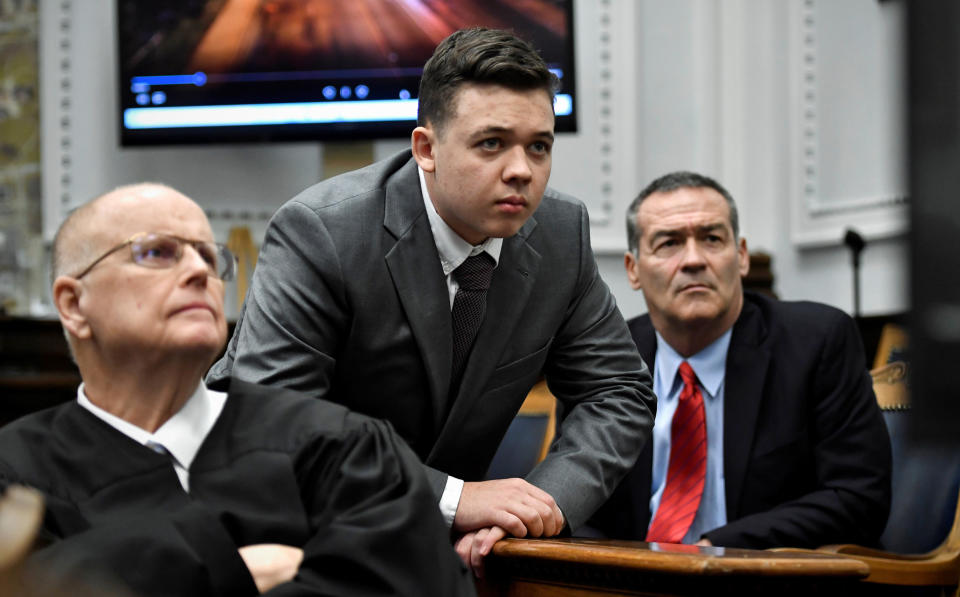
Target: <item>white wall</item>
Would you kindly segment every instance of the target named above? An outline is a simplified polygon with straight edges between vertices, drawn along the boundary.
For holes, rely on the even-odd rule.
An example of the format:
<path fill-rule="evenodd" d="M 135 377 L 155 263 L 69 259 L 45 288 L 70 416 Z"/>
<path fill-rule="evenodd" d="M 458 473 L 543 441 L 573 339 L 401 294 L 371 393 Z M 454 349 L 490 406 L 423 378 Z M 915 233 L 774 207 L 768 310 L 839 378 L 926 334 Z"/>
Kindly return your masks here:
<path fill-rule="evenodd" d="M 870 0 L 793 0 L 784 3 L 765 0 L 641 0 L 635 15 L 636 39 L 637 168 L 635 193 L 647 182 L 669 170 L 694 169 L 719 179 L 738 200 L 742 232 L 751 249 L 772 253 L 776 292 L 784 299 L 822 301 L 853 312 L 853 282 L 849 251 L 840 243 L 846 226 L 853 226 L 868 239 L 861 266 L 861 312 L 866 315 L 899 312 L 908 308 L 904 149 L 906 140 L 900 119 L 904 81 L 901 65 L 903 13 L 901 3 L 880 3 Z M 627 317 L 646 310 L 641 299 L 625 285 L 621 255 L 599 255 L 600 266 Z"/>
<path fill-rule="evenodd" d="M 624 207 L 646 182 L 670 169 L 693 169 L 718 178 L 739 201 L 743 233 L 751 247 L 772 253 L 777 290 L 782 298 L 820 300 L 851 311 L 852 295 L 848 252 L 838 244 L 844 227 L 852 222 L 868 234 L 869 245 L 863 256 L 863 313 L 872 314 L 906 310 L 906 254 L 900 169 L 884 165 L 897 163 L 901 131 L 889 115 L 898 104 L 869 99 L 893 94 L 875 93 L 875 86 L 895 91 L 899 73 L 891 64 L 902 46 L 894 4 L 869 0 L 786 0 L 578 0 L 576 4 L 580 133 L 559 136 L 551 185 L 581 197 L 591 209 L 594 245 L 600 269 L 627 317 L 644 312 L 642 297 L 628 288 L 622 269 Z M 45 232 L 49 237 L 68 208 L 117 184 L 146 179 L 165 181 L 199 200 L 208 209 L 218 236 L 237 223 L 250 225 L 258 238 L 270 213 L 286 199 L 322 177 L 323 146 L 315 144 L 254 145 L 120 149 L 116 142 L 113 2 L 41 2 L 41 58 L 43 107 Z M 376 142 L 373 155 L 380 158 L 405 145 L 403 141 Z M 871 73 L 873 78 L 847 89 L 836 80 Z M 868 107 L 849 119 L 849 105 Z M 835 138 L 837 122 L 845 123 L 840 144 Z M 865 97 L 846 97 L 861 86 Z M 869 153 L 870 147 L 888 148 L 886 153 Z M 859 68 L 848 76 L 850 63 Z"/>

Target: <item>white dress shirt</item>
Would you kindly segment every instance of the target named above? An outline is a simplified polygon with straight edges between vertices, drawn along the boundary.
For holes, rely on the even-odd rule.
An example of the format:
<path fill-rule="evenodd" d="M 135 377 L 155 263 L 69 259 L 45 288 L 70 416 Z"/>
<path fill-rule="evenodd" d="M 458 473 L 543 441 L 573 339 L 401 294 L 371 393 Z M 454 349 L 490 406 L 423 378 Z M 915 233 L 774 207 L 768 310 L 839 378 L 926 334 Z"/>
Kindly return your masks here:
<path fill-rule="evenodd" d="M 84 384 L 79 385 L 77 400 L 81 406 L 114 428 L 135 441 L 160 453 L 168 453 L 171 457 L 173 467 L 185 491 L 189 493 L 189 469 L 200 447 L 219 417 L 227 397 L 225 393 L 209 390 L 201 381 L 181 409 L 159 427 L 155 432 L 151 433 L 102 409 L 91 402 L 84 392 Z"/>
<path fill-rule="evenodd" d="M 472 245 L 459 236 L 442 218 L 437 212 L 429 196 L 423 171 L 418 167 L 418 172 L 423 199 L 431 230 L 437 248 L 449 295 L 449 302 L 452 309 L 455 296 L 459 286 L 456 279 L 450 274 L 469 257 L 486 251 L 498 264 L 503 242 L 502 238 L 489 238 L 479 245 Z M 447 526 L 452 526 L 463 487 L 463 480 L 449 476 L 439 503 L 440 509 Z"/>

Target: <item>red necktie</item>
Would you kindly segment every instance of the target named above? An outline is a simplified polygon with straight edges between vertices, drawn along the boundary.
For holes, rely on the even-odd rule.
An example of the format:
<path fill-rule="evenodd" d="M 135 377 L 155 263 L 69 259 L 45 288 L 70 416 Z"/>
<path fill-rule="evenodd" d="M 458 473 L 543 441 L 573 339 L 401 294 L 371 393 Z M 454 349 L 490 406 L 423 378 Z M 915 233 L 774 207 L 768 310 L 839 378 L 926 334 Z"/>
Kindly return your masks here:
<path fill-rule="evenodd" d="M 684 361 L 680 366 L 679 371 L 684 384 L 672 422 L 670 456 L 666 483 L 657 512 L 649 528 L 646 542 L 681 543 L 694 519 L 702 497 L 706 472 L 707 440 L 705 418 L 702 394 L 696 382 L 696 376 L 688 362 Z"/>

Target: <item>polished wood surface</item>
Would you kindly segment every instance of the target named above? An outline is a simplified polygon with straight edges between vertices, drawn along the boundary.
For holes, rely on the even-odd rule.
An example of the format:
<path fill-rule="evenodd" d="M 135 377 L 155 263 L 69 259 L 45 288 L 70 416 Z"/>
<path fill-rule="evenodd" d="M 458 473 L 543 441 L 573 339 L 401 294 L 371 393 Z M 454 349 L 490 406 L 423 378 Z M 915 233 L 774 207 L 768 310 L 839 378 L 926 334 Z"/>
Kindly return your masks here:
<path fill-rule="evenodd" d="M 571 596 L 596 595 L 698 595 L 702 594 L 777 595 L 806 595 L 819 590 L 826 594 L 857 593 L 858 581 L 869 574 L 869 567 L 862 562 L 842 556 L 817 553 L 794 553 L 578 538 L 568 539 L 508 539 L 497 543 L 486 563 L 486 577 L 477 585 L 481 596 L 548 595 Z"/>
<path fill-rule="evenodd" d="M 873 387 L 879 407 L 884 411 L 893 410 L 906 410 L 910 408 L 909 394 L 907 390 L 907 363 L 902 361 L 895 361 L 873 369 L 871 373 Z"/>
<path fill-rule="evenodd" d="M 851 544 L 825 546 L 818 549 L 815 553 L 834 553 L 857 559 L 870 567 L 870 573 L 865 582 L 882 585 L 911 586 L 930 586 L 950 588 L 950 594 L 954 594 L 960 581 L 960 550 L 956 544 L 946 543 L 926 554 L 898 554 Z"/>
<path fill-rule="evenodd" d="M 22 574 L 21 565 L 28 555 L 41 524 L 44 510 L 43 498 L 39 492 L 25 487 L 12 486 L 0 496 L 0 595 L 22 595 Z"/>
<path fill-rule="evenodd" d="M 774 276 L 771 263 L 773 258 L 768 253 L 762 252 L 753 252 L 749 254 L 749 269 L 747 275 L 742 278 L 742 282 L 744 290 L 751 290 L 774 298 L 778 298 L 774 290 Z"/>

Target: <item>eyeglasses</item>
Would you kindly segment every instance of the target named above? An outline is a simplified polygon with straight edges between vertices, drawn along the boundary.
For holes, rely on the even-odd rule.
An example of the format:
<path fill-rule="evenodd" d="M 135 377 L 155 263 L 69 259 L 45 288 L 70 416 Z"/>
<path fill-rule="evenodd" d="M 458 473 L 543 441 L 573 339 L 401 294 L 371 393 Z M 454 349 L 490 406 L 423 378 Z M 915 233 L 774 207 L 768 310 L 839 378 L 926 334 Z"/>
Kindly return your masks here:
<path fill-rule="evenodd" d="M 191 240 L 176 236 L 156 233 L 138 233 L 103 254 L 74 278 L 80 279 L 111 254 L 129 246 L 133 262 L 140 266 L 159 269 L 171 268 L 179 262 L 183 255 L 184 245 L 192 246 L 208 266 L 209 274 L 225 281 L 233 280 L 236 272 L 236 257 L 225 245 L 211 242 Z"/>

